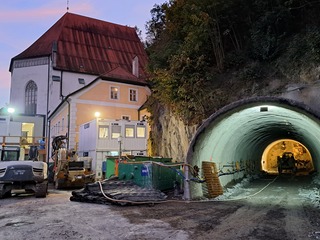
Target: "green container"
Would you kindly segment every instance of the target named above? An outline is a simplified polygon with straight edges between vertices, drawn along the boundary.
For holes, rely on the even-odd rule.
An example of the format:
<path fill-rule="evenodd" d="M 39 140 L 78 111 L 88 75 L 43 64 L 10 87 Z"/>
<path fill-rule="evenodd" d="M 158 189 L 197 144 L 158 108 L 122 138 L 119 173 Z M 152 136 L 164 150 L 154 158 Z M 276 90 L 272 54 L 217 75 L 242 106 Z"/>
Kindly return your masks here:
<path fill-rule="evenodd" d="M 135 156 L 133 160 L 136 161 L 151 161 L 165 163 L 172 163 L 172 158 L 168 158 L 156 157 L 138 156 Z"/>
<path fill-rule="evenodd" d="M 115 168 L 116 162 L 116 158 L 112 157 L 107 157 L 106 162 L 106 173 L 105 178 L 108 179 L 113 176 L 115 175 Z"/>
<path fill-rule="evenodd" d="M 181 178 L 174 169 L 179 170 L 179 167 L 174 167 L 170 168 L 158 165 L 151 162 L 144 162 L 146 163 L 138 162 L 129 162 L 125 163 L 119 163 L 118 169 L 119 171 L 119 179 L 127 180 L 131 180 L 139 186 L 147 188 L 152 188 L 160 190 L 169 190 L 174 188 L 175 181 L 181 182 Z M 170 165 L 169 163 L 165 165 Z"/>

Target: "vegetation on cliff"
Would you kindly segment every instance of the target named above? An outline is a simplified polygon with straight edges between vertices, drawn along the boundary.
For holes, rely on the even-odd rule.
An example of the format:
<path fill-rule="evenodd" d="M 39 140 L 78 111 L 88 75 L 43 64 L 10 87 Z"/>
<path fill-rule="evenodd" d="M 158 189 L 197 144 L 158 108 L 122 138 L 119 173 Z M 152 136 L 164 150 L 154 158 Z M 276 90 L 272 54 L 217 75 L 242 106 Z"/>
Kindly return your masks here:
<path fill-rule="evenodd" d="M 320 19 L 318 15 L 320 8 L 320 1 L 282 0 L 180 0 L 171 0 L 159 5 L 155 5 L 151 12 L 152 19 L 147 23 L 147 49 L 150 59 L 149 69 L 151 77 L 150 82 L 153 93 L 153 104 L 157 101 L 162 105 L 170 106 L 180 119 L 189 124 L 198 123 L 221 107 L 238 99 L 251 96 L 275 94 L 279 91 L 289 82 L 296 82 L 307 81 L 309 78 L 302 78 L 303 73 L 318 66 L 320 61 Z M 271 83 L 271 79 L 278 79 L 277 84 Z M 151 113 L 155 111 L 150 108 Z"/>

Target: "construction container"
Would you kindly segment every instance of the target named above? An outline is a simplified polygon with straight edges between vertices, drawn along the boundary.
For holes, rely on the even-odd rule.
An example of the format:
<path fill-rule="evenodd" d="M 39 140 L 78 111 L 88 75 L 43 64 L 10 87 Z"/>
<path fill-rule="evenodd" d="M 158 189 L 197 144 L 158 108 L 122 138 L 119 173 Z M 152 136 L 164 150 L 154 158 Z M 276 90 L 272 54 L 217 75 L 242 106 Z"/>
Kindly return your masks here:
<path fill-rule="evenodd" d="M 111 175 L 105 176 L 106 173 L 102 171 L 102 166 L 106 156 L 123 156 L 127 155 L 140 156 L 145 156 L 147 153 L 148 125 L 146 121 L 123 120 L 101 119 L 96 118 L 79 126 L 79 143 L 77 152 L 79 156 L 88 157 L 92 157 L 92 170 L 95 174 L 96 180 L 100 180 L 102 178 L 107 178 Z"/>
<path fill-rule="evenodd" d="M 111 177 L 116 175 L 115 172 L 116 158 L 112 157 L 108 157 L 107 156 L 106 161 L 105 167 L 106 165 L 105 174 L 105 178 L 108 179 Z"/>
<path fill-rule="evenodd" d="M 118 178 L 125 180 L 131 180 L 139 186 L 147 188 L 152 188 L 163 191 L 164 190 L 168 190 L 173 189 L 176 183 L 179 182 L 181 183 L 181 179 L 177 172 L 181 168 L 176 166 L 171 167 L 167 167 L 174 164 L 170 163 L 166 163 L 165 166 L 158 164 L 154 161 L 145 162 L 141 162 L 137 161 L 138 162 L 127 161 L 129 162 L 120 162 L 118 165 Z"/>

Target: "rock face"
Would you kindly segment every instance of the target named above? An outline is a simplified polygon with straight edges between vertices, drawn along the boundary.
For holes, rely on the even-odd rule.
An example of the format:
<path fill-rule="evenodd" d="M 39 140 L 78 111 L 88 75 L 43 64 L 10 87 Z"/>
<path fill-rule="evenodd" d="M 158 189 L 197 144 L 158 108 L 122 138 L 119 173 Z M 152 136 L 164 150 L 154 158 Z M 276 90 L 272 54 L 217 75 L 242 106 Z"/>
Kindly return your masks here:
<path fill-rule="evenodd" d="M 158 108 L 151 124 L 152 134 L 151 138 L 152 154 L 164 157 L 172 157 L 173 161 L 180 162 L 185 161 L 189 145 L 197 129 L 198 125 L 188 126 L 183 123 L 173 112 L 169 107 L 159 107 Z M 277 96 L 283 98 L 287 98 L 304 104 L 312 110 L 320 113 L 320 82 L 316 81 L 312 83 L 304 84 L 281 84 L 281 80 L 272 80 L 274 81 L 269 81 L 267 87 L 264 85 L 255 91 L 251 92 L 252 96 L 262 95 L 267 96 Z M 237 95 L 238 100 L 242 98 Z M 242 96 L 245 98 L 249 96 Z M 232 101 L 235 99 L 228 99 Z"/>
<path fill-rule="evenodd" d="M 316 83 L 304 85 L 302 84 L 293 84 L 287 85 L 286 91 L 284 91 L 281 95 L 281 97 L 290 99 L 294 100 L 298 102 L 301 102 L 308 106 L 311 109 L 316 112 L 320 112 L 320 83 L 318 80 Z"/>
<path fill-rule="evenodd" d="M 171 109 L 165 107 L 161 107 L 161 110 L 157 113 L 158 117 L 154 119 L 152 126 L 152 146 L 154 155 L 158 155 L 164 157 L 170 157 L 176 162 L 181 162 L 185 161 L 185 160 L 189 145 L 193 136 L 196 132 L 197 126 L 187 126 L 175 115 L 173 113 Z"/>

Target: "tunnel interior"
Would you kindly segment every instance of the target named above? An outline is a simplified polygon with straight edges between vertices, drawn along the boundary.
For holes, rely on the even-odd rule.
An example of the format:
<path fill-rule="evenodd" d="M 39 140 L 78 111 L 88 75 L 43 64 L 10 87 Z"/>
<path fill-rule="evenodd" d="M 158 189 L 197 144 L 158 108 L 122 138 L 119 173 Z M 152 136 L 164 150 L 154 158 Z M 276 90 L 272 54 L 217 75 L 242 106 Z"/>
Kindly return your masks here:
<path fill-rule="evenodd" d="M 314 171 L 314 167 L 312 157 L 309 151 L 303 144 L 293 140 L 289 139 L 281 139 L 268 145 L 264 152 L 262 156 L 261 163 L 262 172 L 263 171 L 269 174 L 282 174 L 282 172 L 287 173 L 292 173 L 298 175 L 308 175 Z M 281 163 L 285 164 L 281 169 Z M 289 164 L 294 162 L 295 164 Z"/>
<path fill-rule="evenodd" d="M 232 181 L 240 179 L 249 174 L 253 175 L 261 173 L 263 171 L 276 174 L 277 170 L 271 169 L 270 165 L 274 166 L 275 163 L 268 160 L 268 156 L 277 154 L 277 156 L 270 157 L 274 159 L 286 151 L 298 151 L 298 147 L 303 147 L 303 150 L 308 154 L 300 155 L 301 161 L 309 159 L 311 171 L 318 171 L 320 166 L 320 121 L 317 114 L 309 111 L 307 107 L 294 102 L 281 99 L 271 98 L 266 99 L 264 98 L 237 102 L 222 109 L 207 119 L 198 130 L 190 145 L 187 157 L 187 162 L 192 165 L 196 165 L 200 167 L 200 175 L 202 162 L 207 161 L 216 163 L 219 179 L 221 185 L 225 186 Z M 204 195 L 203 189 L 200 184 L 191 183 L 188 191 L 191 198 L 200 197 Z M 284 142 L 287 148 L 282 151 L 276 151 L 274 150 Z"/>

